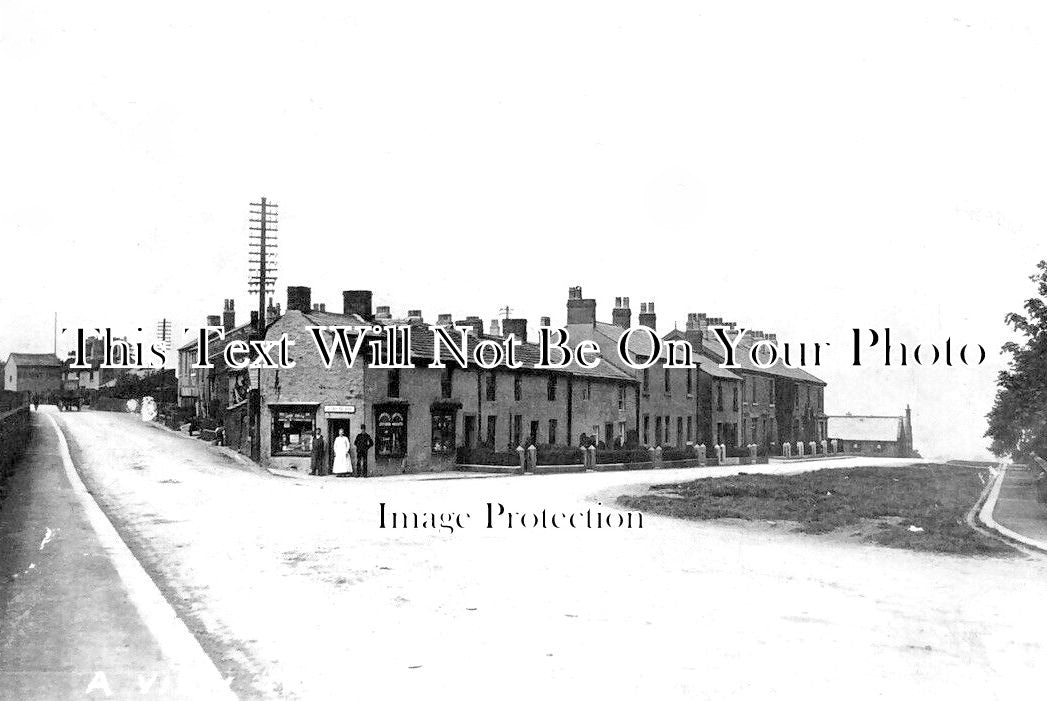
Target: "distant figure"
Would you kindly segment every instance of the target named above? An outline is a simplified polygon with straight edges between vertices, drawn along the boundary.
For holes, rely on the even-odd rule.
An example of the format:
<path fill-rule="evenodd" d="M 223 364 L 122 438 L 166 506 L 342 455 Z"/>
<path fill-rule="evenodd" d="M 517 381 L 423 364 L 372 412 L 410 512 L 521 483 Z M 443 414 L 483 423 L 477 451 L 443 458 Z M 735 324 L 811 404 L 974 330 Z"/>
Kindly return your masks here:
<path fill-rule="evenodd" d="M 320 429 L 316 429 L 311 449 L 311 467 L 310 474 L 317 476 L 325 476 L 327 471 L 326 468 L 326 458 L 325 443 L 322 433 Z"/>
<path fill-rule="evenodd" d="M 350 445 L 349 440 L 344 433 L 344 429 L 338 428 L 338 437 L 334 440 L 333 447 L 334 455 L 333 474 L 339 477 L 348 477 L 352 472 L 352 467 L 350 463 L 349 456 Z"/>
<path fill-rule="evenodd" d="M 368 453 L 374 443 L 371 437 L 366 431 L 366 427 L 361 425 L 360 430 L 354 442 L 356 450 L 357 468 L 357 477 L 368 477 Z"/>

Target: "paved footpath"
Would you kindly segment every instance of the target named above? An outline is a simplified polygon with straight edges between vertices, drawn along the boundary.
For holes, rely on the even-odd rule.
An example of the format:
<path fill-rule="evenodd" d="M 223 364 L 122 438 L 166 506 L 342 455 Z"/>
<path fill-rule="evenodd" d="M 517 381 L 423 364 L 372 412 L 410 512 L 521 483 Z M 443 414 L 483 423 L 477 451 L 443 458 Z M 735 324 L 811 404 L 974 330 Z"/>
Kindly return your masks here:
<path fill-rule="evenodd" d="M 66 473 L 62 457 L 63 446 L 52 422 L 41 413 L 33 413 L 34 437 L 11 482 L 11 490 L 0 511 L 0 600 L 3 606 L 0 622 L 0 699 L 201 698 L 181 666 L 169 659 L 149 626 L 145 623 L 114 563 L 112 544 L 103 541 Z"/>
<path fill-rule="evenodd" d="M 1032 466 L 1011 465 L 1006 469 L 998 500 L 993 511 L 993 518 L 1001 525 L 1029 539 L 1047 544 L 1047 506 L 1037 500 L 1036 479 L 1040 472 L 1039 468 Z"/>

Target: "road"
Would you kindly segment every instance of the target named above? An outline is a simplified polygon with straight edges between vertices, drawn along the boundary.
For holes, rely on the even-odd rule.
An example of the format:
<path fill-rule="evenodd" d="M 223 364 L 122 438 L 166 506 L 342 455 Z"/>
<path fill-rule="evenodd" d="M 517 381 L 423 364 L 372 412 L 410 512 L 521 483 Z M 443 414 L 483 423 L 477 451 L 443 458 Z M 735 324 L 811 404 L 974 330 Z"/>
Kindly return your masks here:
<path fill-rule="evenodd" d="M 192 638 L 173 644 L 163 618 L 174 614 L 157 592 L 155 602 L 141 588 L 152 585 L 110 526 L 105 531 L 105 517 L 96 507 L 90 514 L 84 505 L 93 506 L 79 479 L 67 469 L 68 454 L 54 423 L 41 414 L 32 413 L 33 438 L 11 481 L 11 491 L 0 513 L 0 596 L 3 606 L 0 622 L 0 699 L 128 698 L 189 699 L 221 693 L 221 680 L 211 687 L 204 677 L 217 672 Z M 187 654 L 180 645 L 197 646 Z M 137 569 L 139 580 L 127 570 Z"/>
<path fill-rule="evenodd" d="M 710 698 L 1007 698 L 1040 685 L 1047 653 L 1047 565 L 1035 558 L 965 558 L 886 549 L 837 537 L 802 536 L 763 524 L 691 523 L 644 514 L 642 529 L 551 529 L 484 527 L 485 504 L 491 502 L 519 512 L 609 510 L 614 496 L 643 484 L 727 473 L 728 469 L 471 478 L 449 475 L 358 480 L 281 478 L 263 473 L 193 440 L 115 413 L 87 412 L 60 415 L 80 472 L 124 538 L 240 695 L 253 698 L 342 698 L 359 696 L 447 698 L 601 697 Z M 471 513 L 464 529 L 379 529 L 381 503 L 393 512 Z M 853 460 L 807 464 L 812 468 L 859 464 Z"/>

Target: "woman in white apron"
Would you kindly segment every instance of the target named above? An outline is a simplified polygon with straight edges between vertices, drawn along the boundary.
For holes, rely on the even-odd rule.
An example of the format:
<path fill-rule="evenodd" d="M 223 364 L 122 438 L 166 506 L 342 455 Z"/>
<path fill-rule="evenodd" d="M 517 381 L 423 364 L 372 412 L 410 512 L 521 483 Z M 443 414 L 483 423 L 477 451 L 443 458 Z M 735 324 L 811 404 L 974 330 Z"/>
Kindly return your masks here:
<path fill-rule="evenodd" d="M 350 443 L 348 437 L 345 436 L 344 429 L 338 429 L 338 435 L 333 444 L 334 458 L 332 473 L 339 477 L 346 477 L 350 475 L 352 471 L 349 454 L 350 454 Z"/>

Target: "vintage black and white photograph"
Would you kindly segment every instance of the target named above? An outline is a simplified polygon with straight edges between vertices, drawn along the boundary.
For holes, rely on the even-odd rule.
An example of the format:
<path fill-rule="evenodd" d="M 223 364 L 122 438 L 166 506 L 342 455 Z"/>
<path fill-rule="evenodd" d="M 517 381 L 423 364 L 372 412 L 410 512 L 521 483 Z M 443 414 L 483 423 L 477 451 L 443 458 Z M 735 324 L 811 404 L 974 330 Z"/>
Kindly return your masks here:
<path fill-rule="evenodd" d="M 1047 207 L 1047 13 L 1039 3 L 651 2 L 93 2 L 0 0 L 0 699 L 22 700 L 660 699 L 1031 699 L 1041 695 L 1047 668 Z"/>

